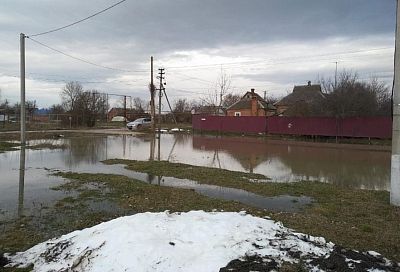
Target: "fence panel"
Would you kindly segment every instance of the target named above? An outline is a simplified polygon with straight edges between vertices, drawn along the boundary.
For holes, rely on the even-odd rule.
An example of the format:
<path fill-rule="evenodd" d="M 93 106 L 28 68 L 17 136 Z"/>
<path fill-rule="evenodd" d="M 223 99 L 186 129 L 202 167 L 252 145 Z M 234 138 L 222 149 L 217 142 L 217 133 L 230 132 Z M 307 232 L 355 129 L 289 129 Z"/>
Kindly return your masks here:
<path fill-rule="evenodd" d="M 314 117 L 246 117 L 218 116 L 200 115 L 194 115 L 192 119 L 193 128 L 198 130 L 243 133 L 263 133 L 289 135 L 322 136 L 355 137 L 391 138 L 392 128 L 392 121 L 390 117 L 362 117 L 346 118 Z"/>

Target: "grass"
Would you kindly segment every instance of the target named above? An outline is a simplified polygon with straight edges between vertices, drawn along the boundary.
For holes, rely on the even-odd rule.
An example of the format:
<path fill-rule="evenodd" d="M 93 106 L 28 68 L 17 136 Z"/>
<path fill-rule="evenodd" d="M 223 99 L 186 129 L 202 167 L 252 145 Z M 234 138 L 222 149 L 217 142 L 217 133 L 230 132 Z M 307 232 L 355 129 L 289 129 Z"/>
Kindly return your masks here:
<path fill-rule="evenodd" d="M 358 190 L 320 182 L 276 183 L 269 182 L 263 183 L 249 182 L 247 178 L 253 178 L 255 174 L 249 174 L 224 170 L 163 161 L 145 161 L 107 160 L 106 164 L 125 164 L 127 169 L 143 172 L 154 175 L 169 176 L 180 178 L 188 178 L 201 183 L 242 189 L 251 192 L 266 196 L 276 196 L 284 194 L 295 196 L 302 195 L 312 197 L 316 202 L 301 213 L 269 213 L 273 218 L 281 221 L 287 226 L 303 232 L 318 236 L 322 236 L 340 245 L 361 250 L 375 250 L 400 262 L 400 212 L 400 207 L 390 206 L 390 196 L 388 192 L 384 191 Z M 257 174 L 254 178 L 262 178 Z"/>
<path fill-rule="evenodd" d="M 191 190 L 157 186 L 144 183 L 124 176 L 100 174 L 82 174 L 67 172 L 60 172 L 54 174 L 66 178 L 67 182 L 51 189 L 63 191 L 67 196 L 57 201 L 52 207 L 46 207 L 41 218 L 26 216 L 10 222 L 0 222 L 2 229 L 0 233 L 0 252 L 13 252 L 22 251 L 42 241 L 76 230 L 93 226 L 101 222 L 107 221 L 121 216 L 143 212 L 161 212 L 167 210 L 172 212 L 179 211 L 202 210 L 210 211 L 216 209 L 230 211 L 241 210 L 247 208 L 239 203 L 208 198 L 200 195 Z"/>
<path fill-rule="evenodd" d="M 165 161 L 135 161 L 116 159 L 111 160 L 102 161 L 106 164 L 125 164 L 127 169 L 146 173 L 157 176 L 167 176 L 198 181 L 202 183 L 228 187 L 239 188 L 249 183 L 249 180 L 261 180 L 269 179 L 265 176 L 260 174 L 254 174 L 215 168 L 195 166 L 181 163 L 172 163 Z"/>
<path fill-rule="evenodd" d="M 25 147 L 28 149 L 34 150 L 47 149 L 65 149 L 67 146 L 63 144 L 58 144 L 44 143 Z M 11 151 L 18 150 L 15 148 L 20 146 L 20 144 L 18 143 L 14 143 L 2 141 L 0 141 L 0 153 L 3 153 L 7 151 Z"/>
<path fill-rule="evenodd" d="M 16 150 L 16 146 L 17 147 L 20 145 L 17 143 L 12 143 L 8 142 L 0 141 L 0 153 L 4 153 L 3 152 Z"/>
<path fill-rule="evenodd" d="M 249 179 L 266 178 L 261 175 L 158 161 L 146 162 L 111 160 L 107 164 L 121 163 L 126 164 L 128 169 L 140 170 L 150 174 L 192 179 L 202 183 L 213 184 L 228 187 L 239 188 L 265 196 L 275 196 L 284 194 L 309 196 L 315 198 L 315 203 L 302 212 L 294 213 L 273 212 L 250 207 L 237 202 L 215 199 L 200 195 L 192 190 L 158 186 L 149 184 L 120 175 L 59 172 L 54 174 L 64 178 L 66 182 L 51 189 L 63 191 L 66 195 L 50 207 L 45 207 L 43 215 L 39 217 L 26 216 L 10 222 L 0 222 L 0 252 L 14 252 L 24 250 L 42 241 L 76 230 L 92 226 L 121 216 L 144 212 L 159 212 L 167 210 L 181 212 L 196 210 L 213 211 L 211 210 L 239 211 L 244 210 L 256 216 L 269 216 L 273 219 L 281 221 L 287 226 L 301 232 L 324 237 L 340 245 L 364 251 L 375 250 L 396 261 L 400 261 L 400 209 L 389 205 L 389 194 L 385 192 L 349 189 L 329 184 L 314 182 L 284 183 L 260 183 L 250 182 Z M 285 271 L 296 271 L 297 268 L 287 266 Z"/>
<path fill-rule="evenodd" d="M 59 144 L 45 143 L 42 143 L 34 145 L 30 146 L 27 146 L 27 149 L 35 150 L 46 149 L 66 149 L 68 146 L 64 144 Z"/>

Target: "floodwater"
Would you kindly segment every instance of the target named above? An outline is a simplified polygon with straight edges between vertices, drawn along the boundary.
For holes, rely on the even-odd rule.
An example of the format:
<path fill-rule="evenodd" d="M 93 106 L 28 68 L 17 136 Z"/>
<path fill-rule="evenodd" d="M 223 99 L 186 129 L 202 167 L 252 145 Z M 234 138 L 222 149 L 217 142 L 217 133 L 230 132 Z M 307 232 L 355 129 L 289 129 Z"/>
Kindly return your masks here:
<path fill-rule="evenodd" d="M 65 149 L 53 149 L 13 151 L 0 154 L 0 218 L 23 213 L 34 213 L 38 207 L 51 203 L 65 196 L 62 191 L 56 191 L 49 189 L 65 181 L 61 178 L 50 175 L 52 170 L 72 171 L 76 172 L 121 174 L 137 178 L 145 182 L 168 186 L 194 189 L 198 193 L 212 197 L 238 201 L 252 206 L 277 210 L 294 210 L 311 202 L 310 198 L 294 198 L 286 195 L 274 198 L 267 198 L 241 190 L 198 184 L 192 181 L 163 177 L 151 177 L 147 175 L 126 170 L 121 166 L 105 166 L 99 161 L 116 158 L 142 160 L 157 159 L 203 166 L 222 168 L 232 170 L 264 174 L 274 182 L 294 182 L 302 180 L 313 180 L 357 188 L 379 190 L 390 190 L 390 152 L 382 151 L 365 150 L 354 148 L 334 148 L 321 144 L 309 144 L 242 137 L 223 137 L 182 134 L 161 134 L 161 141 L 148 136 L 136 137 L 128 135 L 114 136 L 85 136 L 65 139 L 33 141 L 29 144 L 50 143 L 67 145 Z"/>

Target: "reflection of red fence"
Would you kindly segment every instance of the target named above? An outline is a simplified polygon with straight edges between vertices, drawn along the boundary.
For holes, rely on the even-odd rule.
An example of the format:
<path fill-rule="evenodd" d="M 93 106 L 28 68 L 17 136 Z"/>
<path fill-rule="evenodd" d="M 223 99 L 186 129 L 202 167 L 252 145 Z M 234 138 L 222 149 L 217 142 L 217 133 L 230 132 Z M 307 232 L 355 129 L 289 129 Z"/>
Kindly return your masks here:
<path fill-rule="evenodd" d="M 390 117 L 355 117 L 347 118 L 311 117 L 244 117 L 216 116 L 194 115 L 192 119 L 193 129 L 197 130 L 244 133 L 266 133 L 271 134 L 294 135 L 334 136 L 355 137 L 387 138 L 391 138 L 392 128 L 392 121 Z"/>

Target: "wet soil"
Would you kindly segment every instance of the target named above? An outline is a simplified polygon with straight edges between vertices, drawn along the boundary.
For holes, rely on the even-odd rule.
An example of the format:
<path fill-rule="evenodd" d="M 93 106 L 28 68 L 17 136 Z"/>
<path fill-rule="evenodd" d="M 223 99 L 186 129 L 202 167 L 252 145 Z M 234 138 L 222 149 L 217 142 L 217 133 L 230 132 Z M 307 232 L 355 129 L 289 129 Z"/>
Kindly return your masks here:
<path fill-rule="evenodd" d="M 371 254 L 367 252 L 360 252 L 353 250 L 346 249 L 340 246 L 335 246 L 329 257 L 323 256 L 309 260 L 303 262 L 299 252 L 293 252 L 288 249 L 288 254 L 293 257 L 295 256 L 299 259 L 299 263 L 294 264 L 286 263 L 280 265 L 273 259 L 268 256 L 258 256 L 260 255 L 244 256 L 243 258 L 230 261 L 227 266 L 218 270 L 221 272 L 234 272 L 279 271 L 310 271 L 314 269 L 321 269 L 328 272 L 330 271 L 343 272 L 360 272 L 374 270 L 399 272 L 400 268 L 398 264 L 388 260 L 379 255 Z M 310 256 L 305 257 L 309 258 Z"/>

